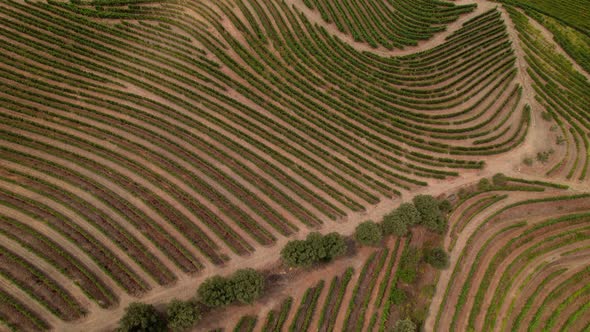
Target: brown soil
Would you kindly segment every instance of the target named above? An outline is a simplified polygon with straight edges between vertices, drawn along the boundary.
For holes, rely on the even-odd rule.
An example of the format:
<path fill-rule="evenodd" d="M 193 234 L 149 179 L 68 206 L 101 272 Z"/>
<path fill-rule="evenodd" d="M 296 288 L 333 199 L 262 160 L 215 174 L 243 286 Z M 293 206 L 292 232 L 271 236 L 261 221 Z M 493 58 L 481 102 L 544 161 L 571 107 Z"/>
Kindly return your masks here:
<path fill-rule="evenodd" d="M 160 284 L 170 284 L 175 280 L 169 271 L 156 274 L 160 269 L 154 260 L 153 257 L 146 257 L 144 248 L 137 248 L 135 244 L 128 239 L 127 235 L 122 233 L 121 230 L 111 224 L 109 217 L 96 210 L 90 209 L 86 202 L 80 200 L 76 197 L 67 194 L 63 191 L 26 177 L 22 176 L 18 176 L 12 172 L 12 178 L 22 184 L 38 192 L 46 193 L 54 199 L 76 211 L 94 224 L 103 227 L 104 231 L 114 238 L 118 244 L 124 247 L 126 251 L 142 262 L 150 272 L 154 273 L 157 279 Z M 55 174 L 60 174 L 59 168 Z"/>
<path fill-rule="evenodd" d="M 53 280 L 41 271 L 28 264 L 23 265 L 17 262 L 21 257 L 15 259 L 11 258 L 14 254 L 3 249 L 0 255 L 0 273 L 8 279 L 14 282 L 21 288 L 26 290 L 35 296 L 37 300 L 45 304 L 53 310 L 58 317 L 66 321 L 76 320 L 84 315 L 84 310 L 80 304 L 75 301 L 71 294 L 70 294 Z"/>
<path fill-rule="evenodd" d="M 379 264 L 379 262 L 385 254 L 385 250 L 380 250 L 374 257 L 372 261 L 366 270 L 364 275 L 357 285 L 356 285 L 350 289 L 355 289 L 358 285 L 358 291 L 350 303 L 346 303 L 344 307 L 352 307 L 347 325 L 344 330 L 349 331 L 353 331 L 357 330 L 357 323 L 359 319 L 364 318 L 366 321 L 365 312 L 363 309 L 363 304 L 366 298 L 372 295 L 369 293 L 372 279 L 377 279 L 378 275 L 374 275 L 383 271 L 375 271 Z M 343 307 L 344 310 L 348 313 L 348 309 Z"/>
<path fill-rule="evenodd" d="M 504 220 L 513 220 L 527 218 L 532 218 L 540 216 L 547 216 L 555 214 L 564 214 L 588 210 L 590 207 L 590 198 L 580 198 L 578 199 L 564 200 L 553 202 L 552 201 L 527 204 L 514 207 L 502 212 L 491 220 L 491 222 L 501 222 Z"/>
<path fill-rule="evenodd" d="M 76 229 L 69 226 L 67 222 L 57 217 L 49 212 L 23 200 L 20 200 L 15 197 L 0 193 L 0 197 L 6 202 L 18 208 L 22 211 L 26 211 L 37 218 L 44 221 L 49 225 L 77 244 L 98 261 L 101 266 L 111 273 L 114 278 L 119 281 L 126 290 L 131 294 L 138 295 L 145 291 L 145 288 L 137 281 L 135 276 L 128 274 L 128 270 L 123 268 L 124 265 L 117 259 L 105 248 L 100 246 L 96 240 L 92 238 L 89 234 L 85 234 L 81 229 Z"/>
<path fill-rule="evenodd" d="M 12 301 L 18 301 L 18 308 L 25 308 L 26 312 L 22 312 L 13 306 L 8 304 L 3 301 L 0 301 L 0 318 L 4 321 L 11 325 L 15 326 L 19 329 L 23 331 L 35 331 L 40 328 L 30 316 L 34 317 L 41 321 L 41 327 L 49 328 L 51 326 L 46 322 L 45 322 L 35 314 L 34 314 L 27 310 L 25 306 L 19 300 L 12 299 Z M 1 331 L 4 326 L 0 326 Z M 6 331 L 8 331 L 8 327 L 6 327 Z"/>
<path fill-rule="evenodd" d="M 102 307 L 108 308 L 114 306 L 117 302 L 117 298 L 107 286 L 95 275 L 91 274 L 88 270 L 82 263 L 65 251 L 58 251 L 59 246 L 54 242 L 48 239 L 42 240 L 31 232 L 26 232 L 15 223 L 12 223 L 8 220 L 4 219 L 0 226 L 0 231 L 18 239 L 22 243 L 33 250 L 37 255 L 41 255 L 66 274 L 71 280 L 75 280 L 81 289 L 90 294 L 95 301 Z"/>

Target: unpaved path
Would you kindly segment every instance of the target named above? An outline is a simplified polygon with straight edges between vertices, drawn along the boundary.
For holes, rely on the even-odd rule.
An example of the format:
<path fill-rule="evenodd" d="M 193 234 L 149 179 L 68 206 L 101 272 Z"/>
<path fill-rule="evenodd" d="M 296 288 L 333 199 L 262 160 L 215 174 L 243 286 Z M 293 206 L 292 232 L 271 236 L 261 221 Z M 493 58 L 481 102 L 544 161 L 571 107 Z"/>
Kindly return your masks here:
<path fill-rule="evenodd" d="M 432 181 L 430 187 L 411 192 L 404 191 L 405 200 L 415 194 L 430 194 L 435 196 L 474 182 L 483 177 L 488 177 L 498 172 L 519 177 L 518 168 L 521 158 L 515 157 L 533 151 L 538 144 L 544 144 L 543 133 L 535 129 L 536 118 L 533 117 L 532 127 L 526 141 L 509 156 L 501 156 L 493 157 L 486 161 L 487 165 L 484 170 L 462 172 L 461 176 L 447 181 Z M 196 278 L 188 278 L 179 282 L 171 288 L 157 288 L 141 300 L 150 303 L 162 303 L 174 298 L 180 298 L 185 299 L 191 297 L 199 284 L 206 278 L 214 274 L 226 274 L 236 269 L 246 267 L 263 268 L 275 262 L 278 258 L 278 248 L 285 244 L 287 239 L 280 239 L 274 248 L 257 248 L 256 253 L 246 258 L 233 260 L 231 266 L 219 268 L 209 268 Z M 386 56 L 409 54 L 431 48 L 439 44 L 449 35 L 460 27 L 467 20 L 498 5 L 487 1 L 478 3 L 478 7 L 475 12 L 463 16 L 448 27 L 447 31 L 412 48 L 390 51 L 371 48 L 367 45 L 354 42 L 351 38 L 337 31 L 334 26 L 326 25 L 318 14 L 310 11 L 306 13 L 306 8 L 300 0 L 287 0 L 288 5 L 295 5 L 308 16 L 311 22 L 320 24 L 358 50 L 367 51 Z M 74 325 L 61 322 L 52 322 L 57 330 L 79 331 L 84 330 L 102 330 L 111 328 L 117 323 L 112 317 L 120 317 L 126 305 L 134 299 L 128 296 L 123 296 L 119 307 L 115 310 L 95 310 L 83 323 Z M 381 202 L 366 212 L 349 214 L 346 223 L 328 223 L 322 232 L 335 231 L 345 234 L 351 234 L 358 223 L 367 219 L 380 220 L 382 216 L 399 205 L 400 199 L 388 199 Z M 507 22 L 509 34 L 516 50 L 519 70 L 519 81 L 523 87 L 523 94 L 525 102 L 532 102 L 534 97 L 528 78 L 524 73 L 525 66 L 522 52 L 513 26 L 502 9 L 503 16 Z M 587 185 L 574 182 L 567 182 L 576 190 L 588 190 Z M 438 291 L 433 300 L 433 309 L 437 311 L 436 298 L 442 295 Z M 296 238 L 302 238 L 310 231 L 306 229 L 297 234 Z M 427 327 L 432 327 L 432 313 L 427 320 Z M 356 279 L 354 277 L 350 284 L 353 285 Z M 347 304 L 346 297 L 343 305 Z M 295 300 L 293 306 L 298 305 Z"/>

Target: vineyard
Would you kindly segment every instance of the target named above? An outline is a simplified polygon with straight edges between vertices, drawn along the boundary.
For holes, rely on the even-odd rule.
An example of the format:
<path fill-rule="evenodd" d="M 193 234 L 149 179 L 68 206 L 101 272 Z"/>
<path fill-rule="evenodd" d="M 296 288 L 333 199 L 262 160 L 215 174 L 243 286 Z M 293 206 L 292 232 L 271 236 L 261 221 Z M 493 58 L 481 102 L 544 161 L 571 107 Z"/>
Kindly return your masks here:
<path fill-rule="evenodd" d="M 0 331 L 44 331 L 113 330 L 130 303 L 140 302 L 162 307 L 174 299 L 189 300 L 207 278 L 221 275 L 237 285 L 229 275 L 244 267 L 262 271 L 266 286 L 259 300 L 224 303 L 228 308 L 207 309 L 196 330 L 252 331 L 398 331 L 404 323 L 426 331 L 589 330 L 590 230 L 590 33 L 585 0 L 545 1 L 333 0 L 86 0 L 56 1 L 0 0 Z M 435 196 L 437 226 L 448 225 L 435 230 L 425 222 L 381 235 L 373 246 L 351 236 L 362 222 L 375 221 L 379 230 L 395 209 L 422 195 Z M 287 266 L 280 255 L 287 242 L 315 234 L 342 234 L 347 247 L 333 257 L 325 253 L 308 267 Z M 438 267 L 431 261 L 440 247 L 449 255 L 448 263 Z"/>

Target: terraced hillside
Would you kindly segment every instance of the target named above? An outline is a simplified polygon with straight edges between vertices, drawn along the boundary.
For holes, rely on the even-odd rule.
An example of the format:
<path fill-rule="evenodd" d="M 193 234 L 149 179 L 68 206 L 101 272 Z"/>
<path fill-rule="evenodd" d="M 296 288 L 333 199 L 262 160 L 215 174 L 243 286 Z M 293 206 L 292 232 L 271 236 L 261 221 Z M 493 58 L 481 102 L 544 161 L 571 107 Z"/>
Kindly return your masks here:
<path fill-rule="evenodd" d="M 426 327 L 435 330 L 520 331 L 524 330 L 565 331 L 582 331 L 590 324 L 587 313 L 588 293 L 588 236 L 590 201 L 588 194 L 573 194 L 557 189 L 548 189 L 541 192 L 532 190 L 540 187 L 526 185 L 531 191 L 522 192 L 497 188 L 476 191 L 465 197 L 452 211 L 450 219 L 451 231 L 446 245 L 451 253 L 452 268 L 442 272 Z M 523 186 L 518 181 L 512 184 Z"/>
<path fill-rule="evenodd" d="M 589 279 L 577 266 L 587 261 L 585 237 L 588 210 L 582 193 L 589 190 L 590 76 L 550 38 L 551 32 L 528 17 L 522 8 L 488 2 L 399 1 L 257 0 L 148 0 L 38 1 L 0 0 L 0 299 L 0 330 L 96 330 L 112 328 L 130 301 L 162 303 L 176 297 L 187 299 L 206 277 L 244 267 L 264 268 L 278 260 L 281 247 L 291 238 L 301 238 L 311 231 L 352 233 L 360 221 L 379 219 L 416 194 L 446 195 L 499 172 L 524 180 L 509 190 L 487 190 L 455 205 L 446 244 L 451 253 L 451 268 L 441 273 L 436 292 L 431 287 L 410 311 L 389 300 L 397 288 L 418 296 L 396 277 L 397 267 L 413 241 L 424 241 L 424 235 L 387 240 L 382 249 L 364 249 L 305 280 L 296 279 L 297 287 L 281 285 L 281 297 L 257 307 L 233 307 L 212 317 L 236 317 L 222 327 L 238 330 L 386 330 L 408 315 L 428 329 L 471 328 L 482 330 L 513 328 L 578 328 L 584 325 L 586 288 L 574 289 Z M 483 218 L 506 202 L 528 202 L 546 198 L 556 210 L 536 218 L 520 215 L 503 223 Z M 513 287 L 541 286 L 537 274 L 549 277 L 556 293 L 533 313 L 543 294 L 530 294 L 532 303 L 517 301 Z M 477 294 L 469 282 L 449 282 L 455 278 L 500 282 L 474 297 L 486 302 L 451 305 L 460 294 Z M 488 265 L 470 263 L 489 252 L 482 246 L 495 235 L 507 256 L 498 256 Z M 519 278 L 510 262 L 529 258 L 534 263 Z M 569 190 L 547 187 L 541 192 L 537 181 L 547 178 L 569 185 Z M 433 270 L 419 277 L 421 287 L 434 286 L 439 274 Z M 516 237 L 501 236 L 500 224 Z M 542 263 L 550 256 L 559 263 Z M 522 251 L 527 257 L 509 256 Z"/>
<path fill-rule="evenodd" d="M 458 19 L 459 15 L 472 11 L 477 6 L 474 4 L 459 6 L 452 3 L 436 1 L 339 1 L 314 0 L 303 0 L 304 4 L 310 9 L 318 11 L 325 22 L 334 24 L 340 32 L 351 34 L 356 42 L 366 42 L 374 48 L 382 46 L 388 49 L 399 48 L 406 46 L 415 46 L 419 41 L 431 38 L 434 34 L 445 30 L 445 25 Z"/>

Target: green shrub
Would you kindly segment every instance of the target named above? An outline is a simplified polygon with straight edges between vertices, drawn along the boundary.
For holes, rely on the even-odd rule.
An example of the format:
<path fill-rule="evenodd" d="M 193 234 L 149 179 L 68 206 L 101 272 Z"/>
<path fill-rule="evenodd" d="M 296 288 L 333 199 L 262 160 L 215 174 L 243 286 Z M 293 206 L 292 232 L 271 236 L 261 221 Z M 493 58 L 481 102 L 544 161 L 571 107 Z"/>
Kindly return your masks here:
<path fill-rule="evenodd" d="M 421 294 L 425 297 L 429 299 L 430 299 L 435 295 L 436 289 L 436 284 L 425 285 L 421 290 Z"/>
<path fill-rule="evenodd" d="M 533 159 L 530 157 L 526 157 L 523 159 L 523 163 L 527 166 L 529 166 L 529 167 L 533 165 Z"/>
<path fill-rule="evenodd" d="M 207 279 L 200 286 L 197 291 L 197 298 L 204 304 L 210 307 L 219 307 L 228 305 L 236 301 L 244 303 L 251 303 L 260 296 L 264 286 L 264 280 L 262 275 L 257 271 L 253 269 L 239 269 L 234 274 L 227 278 L 219 276 L 215 276 Z"/>
<path fill-rule="evenodd" d="M 322 242 L 325 250 L 326 254 L 325 260 L 330 260 L 337 257 L 345 254 L 347 249 L 346 244 L 344 238 L 339 234 L 334 232 L 328 234 L 324 236 Z"/>
<path fill-rule="evenodd" d="M 230 280 L 236 300 L 243 303 L 251 303 L 260 296 L 264 287 L 264 277 L 257 271 L 248 267 L 248 269 L 242 269 L 235 272 L 232 276 Z"/>
<path fill-rule="evenodd" d="M 482 178 L 478 183 L 477 187 L 478 187 L 479 190 L 484 191 L 491 189 L 491 185 L 490 181 L 486 178 Z"/>
<path fill-rule="evenodd" d="M 416 278 L 417 274 L 417 271 L 413 269 L 405 269 L 399 271 L 399 278 L 402 282 L 409 283 L 407 284 L 413 283 Z"/>
<path fill-rule="evenodd" d="M 458 192 L 458 194 L 459 198 L 463 199 L 467 197 L 468 195 L 469 197 L 469 191 L 464 188 L 461 188 Z"/>
<path fill-rule="evenodd" d="M 443 213 L 448 213 L 452 208 L 452 206 L 449 200 L 446 199 L 439 202 L 439 210 Z"/>
<path fill-rule="evenodd" d="M 316 232 L 308 234 L 306 240 L 295 240 L 289 241 L 281 251 L 281 258 L 290 266 L 307 266 L 320 261 L 328 261 L 336 257 L 343 255 L 346 251 L 346 244 L 343 237 L 337 233 L 330 233 L 324 236 Z"/>
<path fill-rule="evenodd" d="M 119 322 L 119 326 L 118 331 L 123 332 L 162 332 L 166 330 L 166 324 L 165 320 L 159 312 L 158 313 L 153 305 L 146 304 L 137 302 L 133 302 L 126 308 L 125 313 Z"/>
<path fill-rule="evenodd" d="M 542 119 L 546 121 L 551 121 L 552 119 L 552 117 L 550 113 L 546 111 L 545 111 L 541 113 Z"/>
<path fill-rule="evenodd" d="M 433 231 L 441 234 L 445 232 L 447 227 L 446 218 L 442 214 L 439 208 L 437 200 L 433 197 L 429 195 L 418 195 L 414 197 L 413 202 L 421 217 L 421 222 L 424 226 Z"/>
<path fill-rule="evenodd" d="M 199 287 L 197 291 L 197 299 L 204 304 L 210 307 L 217 307 L 229 305 L 236 300 L 235 295 L 228 279 L 220 276 L 213 276 L 213 277 L 206 279 Z"/>
<path fill-rule="evenodd" d="M 417 327 L 415 323 L 411 320 L 407 318 L 406 319 L 400 320 L 397 321 L 393 329 L 393 332 L 415 332 L 417 331 Z"/>
<path fill-rule="evenodd" d="M 201 312 L 197 303 L 190 301 L 186 301 L 174 300 L 170 302 L 167 308 L 168 328 L 173 331 L 184 331 L 188 330 L 196 324 L 200 320 L 202 316 Z"/>
<path fill-rule="evenodd" d="M 438 269 L 443 269 L 448 267 L 449 263 L 449 256 L 443 248 L 438 247 L 425 251 L 424 258 L 425 262 Z"/>
<path fill-rule="evenodd" d="M 310 265 L 318 260 L 317 255 L 314 251 L 310 243 L 306 241 L 302 240 L 292 240 L 294 241 L 289 241 L 281 251 L 281 256 L 284 261 L 290 266 L 305 266 Z"/>
<path fill-rule="evenodd" d="M 390 299 L 394 305 L 400 305 L 406 302 L 407 298 L 407 294 L 404 290 L 397 288 L 395 288 L 391 291 L 390 295 Z"/>
<path fill-rule="evenodd" d="M 417 270 L 421 255 L 420 250 L 415 247 L 408 247 L 403 253 L 400 262 L 400 266 L 398 272 L 399 279 L 403 282 L 408 283 L 413 283 L 417 275 Z"/>
<path fill-rule="evenodd" d="M 506 185 L 508 180 L 508 177 L 505 175 L 501 173 L 498 173 L 493 176 L 492 181 L 495 186 L 499 186 L 502 187 Z"/>
<path fill-rule="evenodd" d="M 546 163 L 553 152 L 554 152 L 553 149 L 548 150 L 542 152 L 538 152 L 536 157 L 537 161 L 541 162 L 542 163 Z"/>
<path fill-rule="evenodd" d="M 379 244 L 382 240 L 383 234 L 382 230 L 379 224 L 371 221 L 365 221 L 357 226 L 355 230 L 355 238 L 360 244 L 370 246 L 375 246 Z"/>
<path fill-rule="evenodd" d="M 560 135 L 556 137 L 556 145 L 562 145 L 568 140 L 566 139 L 561 135 Z"/>
<path fill-rule="evenodd" d="M 404 203 L 392 212 L 384 217 L 382 223 L 383 233 L 387 235 L 392 234 L 399 236 L 404 236 L 407 232 L 409 227 L 416 224 L 420 224 L 420 214 L 416 208 L 413 203 Z"/>
<path fill-rule="evenodd" d="M 402 216 L 394 211 L 394 212 L 389 214 L 385 216 L 382 222 L 382 229 L 384 234 L 388 235 L 405 236 L 408 232 L 408 227 Z"/>

